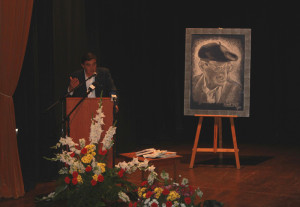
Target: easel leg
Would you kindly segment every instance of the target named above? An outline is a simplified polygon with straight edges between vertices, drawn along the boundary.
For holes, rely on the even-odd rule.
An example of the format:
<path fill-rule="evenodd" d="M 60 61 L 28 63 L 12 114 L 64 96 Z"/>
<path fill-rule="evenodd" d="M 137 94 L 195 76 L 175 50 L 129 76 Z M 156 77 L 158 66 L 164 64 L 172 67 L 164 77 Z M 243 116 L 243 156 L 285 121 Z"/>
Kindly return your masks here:
<path fill-rule="evenodd" d="M 192 155 L 189 168 L 193 168 L 195 159 L 195 157 L 197 150 L 198 143 L 201 129 L 202 125 L 203 117 L 199 117 L 199 120 L 196 133 L 194 144 L 192 152 Z"/>
<path fill-rule="evenodd" d="M 215 117 L 214 120 L 214 141 L 213 145 L 214 153 L 218 152 L 217 151 L 217 144 L 218 132 L 218 128 L 219 122 L 218 117 Z"/>
<path fill-rule="evenodd" d="M 223 118 L 219 117 L 219 124 L 218 122 L 219 128 L 219 148 L 223 148 L 222 139 L 222 119 Z M 223 152 L 220 152 L 219 155 L 219 159 L 222 160 L 223 158 Z"/>
<path fill-rule="evenodd" d="M 234 121 L 233 117 L 230 117 L 231 129 L 233 142 L 235 155 L 237 169 L 241 169 L 240 168 L 239 153 L 238 155 L 239 150 L 237 146 L 236 135 Z"/>

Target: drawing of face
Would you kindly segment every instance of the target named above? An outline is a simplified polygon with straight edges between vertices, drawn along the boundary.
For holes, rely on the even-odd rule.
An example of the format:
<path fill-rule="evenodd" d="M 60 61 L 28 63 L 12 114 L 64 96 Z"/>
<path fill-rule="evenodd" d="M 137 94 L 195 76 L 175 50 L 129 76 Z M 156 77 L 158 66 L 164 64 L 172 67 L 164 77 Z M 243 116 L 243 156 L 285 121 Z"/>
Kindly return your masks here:
<path fill-rule="evenodd" d="M 219 86 L 223 86 L 225 83 L 228 77 L 228 73 L 230 66 L 230 64 L 226 62 L 206 61 L 200 61 L 199 64 L 199 66 L 203 73 L 206 81 L 206 86 L 211 90 Z"/>

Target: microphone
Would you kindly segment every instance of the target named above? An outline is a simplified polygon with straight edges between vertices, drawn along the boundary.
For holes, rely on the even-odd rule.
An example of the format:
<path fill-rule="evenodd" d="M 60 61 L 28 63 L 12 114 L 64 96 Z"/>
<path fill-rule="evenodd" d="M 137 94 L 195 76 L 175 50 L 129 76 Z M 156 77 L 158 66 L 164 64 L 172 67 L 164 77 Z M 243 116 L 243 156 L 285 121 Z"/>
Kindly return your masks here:
<path fill-rule="evenodd" d="M 97 76 L 97 72 L 93 72 L 95 73 L 89 77 L 84 81 L 86 81 L 92 78 L 93 77 Z"/>
<path fill-rule="evenodd" d="M 87 90 L 87 94 L 91 93 L 96 87 L 99 87 L 99 83 L 97 82 L 95 82 L 91 84 Z"/>

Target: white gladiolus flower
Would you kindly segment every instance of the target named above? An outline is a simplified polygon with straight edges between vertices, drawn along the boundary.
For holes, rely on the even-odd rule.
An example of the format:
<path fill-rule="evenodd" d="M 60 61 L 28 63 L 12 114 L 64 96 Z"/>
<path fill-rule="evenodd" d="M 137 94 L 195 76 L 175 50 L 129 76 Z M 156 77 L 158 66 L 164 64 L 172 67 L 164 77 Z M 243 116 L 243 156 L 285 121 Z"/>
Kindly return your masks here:
<path fill-rule="evenodd" d="M 85 146 L 86 141 L 85 140 L 84 138 L 80 139 L 79 138 L 79 143 L 81 148 L 84 148 Z"/>
<path fill-rule="evenodd" d="M 132 161 L 131 161 L 134 165 L 138 165 L 139 163 L 138 158 L 136 156 L 135 159 L 134 157 Z"/>
<path fill-rule="evenodd" d="M 129 197 L 123 192 L 121 190 L 118 194 L 119 198 L 126 203 L 129 203 L 130 201 Z"/>
<path fill-rule="evenodd" d="M 138 166 L 139 169 L 143 168 L 147 168 L 148 166 L 148 162 L 149 162 L 146 158 L 144 161 L 139 163 Z"/>
<path fill-rule="evenodd" d="M 200 197 L 198 198 L 202 198 L 203 194 L 203 193 L 198 187 L 196 190 L 196 194 Z"/>
<path fill-rule="evenodd" d="M 160 175 L 162 179 L 168 180 L 169 178 L 169 174 L 167 172 L 163 171 Z"/>
<path fill-rule="evenodd" d="M 148 171 L 153 172 L 155 168 L 155 166 L 153 165 L 149 167 L 148 166 Z"/>
<path fill-rule="evenodd" d="M 113 144 L 113 137 L 116 131 L 116 127 L 111 126 L 107 131 L 106 134 L 101 143 L 103 144 L 102 150 L 107 150 L 111 148 Z"/>
<path fill-rule="evenodd" d="M 157 173 L 155 172 L 151 172 L 149 175 L 147 180 L 148 180 L 149 185 L 152 185 L 154 181 L 157 176 Z"/>
<path fill-rule="evenodd" d="M 183 178 L 181 184 L 183 185 L 187 185 L 188 183 L 189 182 L 187 178 Z"/>
<path fill-rule="evenodd" d="M 101 135 L 103 131 L 101 126 L 104 124 L 103 119 L 105 116 L 102 111 L 102 105 L 100 108 L 101 103 L 99 103 L 99 107 L 96 112 L 97 114 L 92 121 L 92 122 L 90 130 L 90 135 L 89 140 L 91 144 L 97 144 L 99 142 Z"/>

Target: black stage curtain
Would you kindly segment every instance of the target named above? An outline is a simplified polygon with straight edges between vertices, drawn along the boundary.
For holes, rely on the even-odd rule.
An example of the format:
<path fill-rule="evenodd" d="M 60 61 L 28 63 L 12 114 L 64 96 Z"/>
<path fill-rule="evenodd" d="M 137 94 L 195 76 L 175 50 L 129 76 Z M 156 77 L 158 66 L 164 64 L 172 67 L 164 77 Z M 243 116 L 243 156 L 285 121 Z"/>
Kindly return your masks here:
<path fill-rule="evenodd" d="M 144 0 L 126 1 L 97 0 L 81 1 L 53 1 L 39 0 L 35 2 L 28 45 L 19 84 L 14 97 L 15 102 L 17 127 L 19 128 L 18 140 L 25 187 L 40 180 L 51 179 L 56 175 L 56 165 L 42 159 L 42 156 L 52 156 L 50 147 L 57 142 L 61 133 L 61 105 L 57 105 L 50 112 L 41 113 L 64 94 L 69 73 L 80 68 L 80 55 L 87 50 L 98 54 L 98 64 L 110 68 L 117 87 L 119 89 L 120 111 L 117 116 L 117 138 L 116 142 L 117 152 L 128 152 L 146 145 L 158 146 L 162 143 L 174 144 L 181 143 L 193 144 L 198 118 L 183 116 L 185 40 L 185 28 L 252 28 L 251 97 L 250 118 L 236 118 L 236 126 L 238 142 L 265 142 L 269 143 L 284 142 L 296 142 L 299 108 L 296 98 L 298 93 L 298 78 L 295 74 L 299 68 L 297 59 L 299 43 L 296 38 L 296 19 L 300 15 L 292 10 L 292 5 L 280 7 L 263 5 L 236 6 L 228 5 L 218 6 L 201 3 L 192 6 L 189 2 L 181 3 L 156 3 Z M 206 119 L 205 126 L 201 133 L 202 139 L 212 142 L 212 119 Z M 224 141 L 231 142 L 229 126 L 224 121 Z"/>

